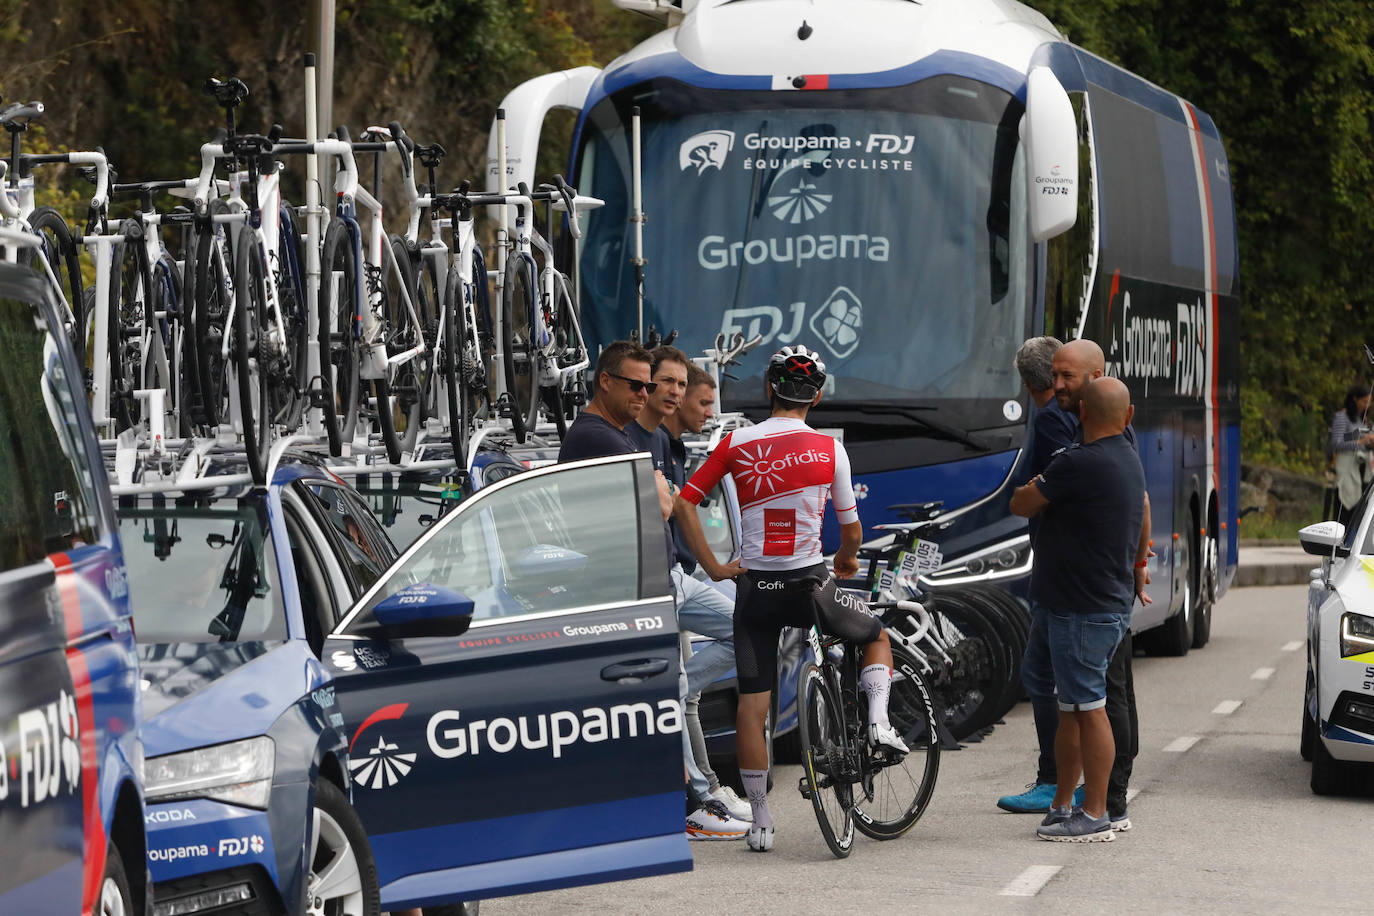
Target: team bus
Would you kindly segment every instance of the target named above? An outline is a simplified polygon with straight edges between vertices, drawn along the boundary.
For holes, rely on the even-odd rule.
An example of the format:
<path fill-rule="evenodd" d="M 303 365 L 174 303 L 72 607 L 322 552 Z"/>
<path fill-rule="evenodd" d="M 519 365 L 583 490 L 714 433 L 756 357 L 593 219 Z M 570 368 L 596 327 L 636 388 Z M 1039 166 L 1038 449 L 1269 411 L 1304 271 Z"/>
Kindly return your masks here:
<path fill-rule="evenodd" d="M 830 376 L 812 421 L 841 435 L 850 455 L 865 528 L 900 520 L 891 505 L 941 499 L 953 523 L 943 533 L 944 565 L 932 582 L 1000 581 L 1023 588 L 1031 556 L 1024 522 L 1008 514 L 1009 492 L 1024 479 L 1024 446 L 1033 409 L 1012 362 L 1024 338 L 1045 333 L 1100 342 L 1109 373 L 1127 382 L 1136 405 L 1135 425 L 1153 511 L 1153 604 L 1135 612 L 1136 630 L 1157 630 L 1158 649 L 1180 655 L 1209 638 L 1210 608 L 1236 571 L 1240 441 L 1237 362 L 1238 254 L 1227 156 L 1218 128 L 1198 107 L 1068 42 L 1043 15 L 1006 0 L 615 0 L 618 6 L 662 18 L 665 29 L 602 69 L 585 67 L 532 79 L 505 98 L 506 185 L 530 179 L 545 115 L 557 107 L 578 111 L 570 158 L 574 185 L 601 199 L 573 256 L 584 330 L 592 347 L 648 327 L 678 330 L 678 346 L 699 353 L 724 332 L 764 338 L 721 388 L 724 406 L 757 418 L 767 413 L 761 377 L 769 352 L 794 341 L 821 350 Z M 826 545 L 839 543 L 832 519 Z"/>

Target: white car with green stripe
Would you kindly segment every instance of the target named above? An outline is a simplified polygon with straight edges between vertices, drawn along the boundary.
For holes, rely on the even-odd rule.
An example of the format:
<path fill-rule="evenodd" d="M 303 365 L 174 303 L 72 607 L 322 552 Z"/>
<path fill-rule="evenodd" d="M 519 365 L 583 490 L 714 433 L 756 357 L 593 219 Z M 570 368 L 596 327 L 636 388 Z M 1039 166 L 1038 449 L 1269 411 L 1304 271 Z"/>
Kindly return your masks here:
<path fill-rule="evenodd" d="M 1303 709 L 1301 755 L 1312 762 L 1311 788 L 1316 795 L 1352 793 L 1374 780 L 1374 669 L 1374 531 L 1370 510 L 1374 505 L 1367 496 L 1352 516 L 1352 527 L 1330 520 L 1306 527 L 1299 532 L 1304 551 L 1322 558 L 1321 570 L 1314 570 L 1308 596 L 1307 672 Z"/>

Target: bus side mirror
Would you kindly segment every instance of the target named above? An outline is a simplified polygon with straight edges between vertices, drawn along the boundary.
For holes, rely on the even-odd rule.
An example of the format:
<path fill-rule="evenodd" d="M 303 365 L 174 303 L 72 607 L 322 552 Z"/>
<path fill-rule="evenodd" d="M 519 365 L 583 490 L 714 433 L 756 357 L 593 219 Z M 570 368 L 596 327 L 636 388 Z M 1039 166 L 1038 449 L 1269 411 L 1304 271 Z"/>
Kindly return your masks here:
<path fill-rule="evenodd" d="M 1037 66 L 1028 74 L 1026 110 L 1021 126 L 1022 139 L 1026 150 L 1031 234 L 1035 242 L 1046 241 L 1070 229 L 1076 221 L 1078 202 L 1078 133 L 1076 119 L 1067 93 L 1048 67 Z"/>

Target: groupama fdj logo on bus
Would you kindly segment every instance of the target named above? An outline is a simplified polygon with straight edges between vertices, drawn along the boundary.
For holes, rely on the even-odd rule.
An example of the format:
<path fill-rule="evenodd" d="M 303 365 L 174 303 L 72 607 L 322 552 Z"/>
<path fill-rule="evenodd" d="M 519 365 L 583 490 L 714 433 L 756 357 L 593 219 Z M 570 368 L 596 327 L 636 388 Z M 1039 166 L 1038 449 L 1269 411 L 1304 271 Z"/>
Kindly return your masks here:
<path fill-rule="evenodd" d="M 710 168 L 722 171 L 728 155 L 734 144 L 735 135 L 733 131 L 725 130 L 711 130 L 694 135 L 682 143 L 679 153 L 680 167 L 683 172 L 694 167 L 698 176 Z"/>

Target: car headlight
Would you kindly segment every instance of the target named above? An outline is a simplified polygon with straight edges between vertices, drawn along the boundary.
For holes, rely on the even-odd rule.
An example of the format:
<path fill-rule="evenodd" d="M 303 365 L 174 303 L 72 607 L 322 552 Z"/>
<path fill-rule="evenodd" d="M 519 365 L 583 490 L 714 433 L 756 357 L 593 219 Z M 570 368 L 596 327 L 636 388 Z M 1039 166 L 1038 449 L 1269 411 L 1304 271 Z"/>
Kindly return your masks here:
<path fill-rule="evenodd" d="M 1340 651 L 1343 658 L 1374 651 L 1374 619 L 1363 615 L 1347 612 L 1342 615 L 1340 633 Z"/>
<path fill-rule="evenodd" d="M 268 806 L 274 769 L 275 744 L 269 736 L 259 737 L 146 759 L 144 765 L 145 798 L 149 803 L 192 798 L 208 798 L 265 810 Z"/>

